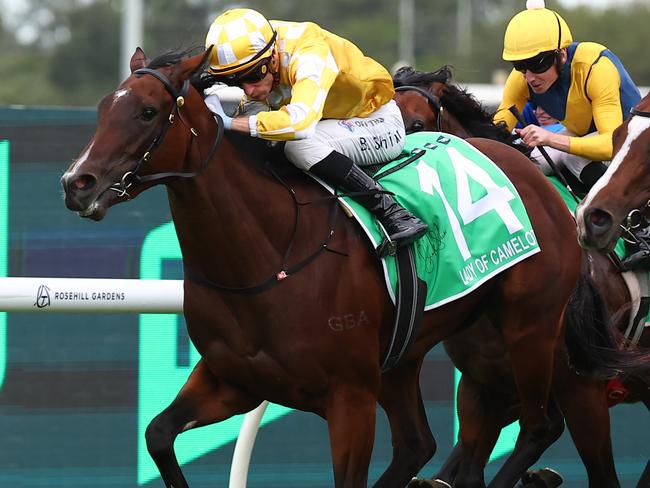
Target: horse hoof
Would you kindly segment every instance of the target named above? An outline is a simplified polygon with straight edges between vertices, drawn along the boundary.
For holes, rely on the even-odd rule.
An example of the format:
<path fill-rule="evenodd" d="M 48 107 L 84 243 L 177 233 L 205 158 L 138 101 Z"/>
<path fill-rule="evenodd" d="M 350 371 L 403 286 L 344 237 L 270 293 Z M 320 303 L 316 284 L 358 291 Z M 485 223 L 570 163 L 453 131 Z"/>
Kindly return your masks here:
<path fill-rule="evenodd" d="M 563 477 L 556 471 L 548 467 L 540 470 L 529 470 L 521 479 L 524 488 L 556 488 L 563 484 Z"/>
<path fill-rule="evenodd" d="M 437 479 L 434 480 L 430 479 L 423 479 L 413 478 L 406 487 L 409 488 L 451 488 L 451 485 L 444 481 Z"/>
<path fill-rule="evenodd" d="M 432 482 L 431 486 L 435 487 L 436 488 L 452 488 L 451 484 L 439 479 L 434 479 L 436 480 L 432 480 Z"/>

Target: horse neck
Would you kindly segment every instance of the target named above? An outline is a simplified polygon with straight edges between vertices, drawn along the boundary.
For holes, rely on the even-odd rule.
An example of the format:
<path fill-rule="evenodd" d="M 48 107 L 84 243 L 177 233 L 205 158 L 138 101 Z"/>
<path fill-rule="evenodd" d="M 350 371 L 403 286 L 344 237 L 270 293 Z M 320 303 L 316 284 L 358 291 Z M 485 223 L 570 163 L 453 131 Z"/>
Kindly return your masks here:
<path fill-rule="evenodd" d="M 169 201 L 186 268 L 194 274 L 215 281 L 236 286 L 242 286 L 260 281 L 268 275 L 275 263 L 279 263 L 291 238 L 295 208 L 289 191 L 260 169 L 260 164 L 243 158 L 240 149 L 224 138 L 219 148 L 202 173 L 194 178 L 176 180 L 167 185 Z"/>
<path fill-rule="evenodd" d="M 285 189 L 247 164 L 230 143 L 226 139 L 201 175 L 185 181 L 178 180 L 167 186 L 170 207 L 183 253 L 185 266 L 210 278 L 241 284 L 247 282 L 242 276 L 257 276 L 260 269 L 265 271 L 264 260 L 274 262 L 280 259 L 281 246 L 277 235 L 287 228 L 286 217 L 284 222 L 280 222 L 278 215 L 290 215 L 289 200 Z M 273 206 L 273 213 L 267 210 Z M 278 229 L 277 234 L 272 233 L 274 229 Z M 217 271 L 217 276 L 209 276 Z"/>
<path fill-rule="evenodd" d="M 627 285 L 621 274 L 607 257 L 601 253 L 596 251 L 584 251 L 586 266 L 586 270 L 598 288 L 601 294 L 607 303 L 607 307 L 614 321 L 614 325 L 619 331 L 624 332 L 627 327 L 629 317 L 631 302 L 631 296 Z"/>

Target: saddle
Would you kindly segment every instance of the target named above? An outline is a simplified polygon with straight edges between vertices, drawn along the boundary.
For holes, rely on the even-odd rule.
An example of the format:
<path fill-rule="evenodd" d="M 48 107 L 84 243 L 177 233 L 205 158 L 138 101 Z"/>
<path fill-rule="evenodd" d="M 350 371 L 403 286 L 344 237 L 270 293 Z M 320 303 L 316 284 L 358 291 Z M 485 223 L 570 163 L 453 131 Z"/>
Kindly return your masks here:
<path fill-rule="evenodd" d="M 413 338 L 422 312 L 436 308 L 460 298 L 517 263 L 541 251 L 524 205 L 513 184 L 493 162 L 464 140 L 448 134 L 432 132 L 421 132 L 407 137 L 402 155 L 372 177 L 380 180 L 383 188 L 393 193 L 400 204 L 411 211 L 429 226 L 429 232 L 410 246 L 403 246 L 408 252 L 384 256 L 381 261 L 388 292 L 395 306 L 399 325 L 391 338 L 389 351 L 382 363 L 382 370 L 395 366 Z M 351 197 L 334 195 L 341 203 L 357 221 L 373 248 L 379 247 L 385 236 L 371 213 Z M 274 147 L 275 159 L 267 146 L 261 155 L 251 161 L 266 161 L 266 169 L 295 196 L 283 177 L 291 163 L 281 163 L 282 155 Z M 493 209 L 506 205 L 509 210 L 506 218 Z M 246 148 L 252 153 L 257 145 L 249 142 Z M 330 192 L 335 191 L 307 172 Z"/>

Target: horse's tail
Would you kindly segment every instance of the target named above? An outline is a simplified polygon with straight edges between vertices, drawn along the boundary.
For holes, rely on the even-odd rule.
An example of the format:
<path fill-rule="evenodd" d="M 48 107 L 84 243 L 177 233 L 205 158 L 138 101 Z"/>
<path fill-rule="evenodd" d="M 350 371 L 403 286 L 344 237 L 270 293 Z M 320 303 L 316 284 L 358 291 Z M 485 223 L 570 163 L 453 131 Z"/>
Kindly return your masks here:
<path fill-rule="evenodd" d="M 590 275 L 582 272 L 576 287 L 570 298 L 565 313 L 565 339 L 571 366 L 580 373 L 605 378 L 611 378 L 622 373 L 634 375 L 648 372 L 650 368 L 650 354 L 633 348 L 626 348 L 623 336 L 616 327 L 617 319 L 610 312 L 604 299 Z"/>

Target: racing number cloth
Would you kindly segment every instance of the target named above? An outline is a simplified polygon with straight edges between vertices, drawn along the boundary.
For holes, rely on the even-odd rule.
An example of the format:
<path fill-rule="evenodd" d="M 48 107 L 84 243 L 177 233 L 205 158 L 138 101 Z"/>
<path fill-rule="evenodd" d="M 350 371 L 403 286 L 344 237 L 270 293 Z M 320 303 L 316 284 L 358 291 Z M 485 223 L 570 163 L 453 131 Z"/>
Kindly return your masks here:
<path fill-rule="evenodd" d="M 393 192 L 397 201 L 423 219 L 431 228 L 425 236 L 414 243 L 418 276 L 429 284 L 425 310 L 432 309 L 466 295 L 494 276 L 541 250 L 524 206 L 514 186 L 500 169 L 484 155 L 462 139 L 448 134 L 433 132 L 421 132 L 408 136 L 402 156 L 380 170 L 383 174 L 415 154 L 420 154 L 411 164 L 378 180 L 387 190 Z M 377 223 L 363 207 L 347 197 L 343 201 L 358 219 L 374 246 L 378 246 L 384 237 Z M 389 290 L 394 302 L 396 277 L 394 257 L 386 256 L 382 263 Z"/>

